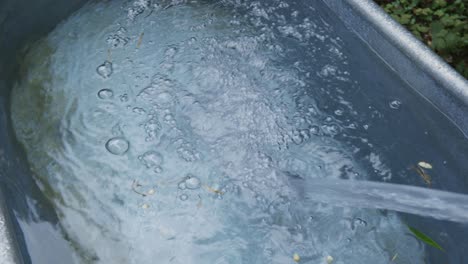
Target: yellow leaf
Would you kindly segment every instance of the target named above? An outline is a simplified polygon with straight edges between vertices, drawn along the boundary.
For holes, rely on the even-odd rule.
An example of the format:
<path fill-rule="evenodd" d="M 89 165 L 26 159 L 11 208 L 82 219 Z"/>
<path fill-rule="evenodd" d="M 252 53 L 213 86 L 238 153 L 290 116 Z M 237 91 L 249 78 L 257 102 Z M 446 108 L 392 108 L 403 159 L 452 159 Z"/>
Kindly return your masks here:
<path fill-rule="evenodd" d="M 293 259 L 295 262 L 299 262 L 300 260 L 300 256 L 296 253 L 293 254 Z"/>
<path fill-rule="evenodd" d="M 220 190 L 215 189 L 209 186 L 205 186 L 207 185 L 203 186 L 207 189 L 207 191 L 218 194 L 222 195 L 225 193 Z"/>
<path fill-rule="evenodd" d="M 433 168 L 431 164 L 423 161 L 419 161 L 421 162 L 418 162 L 418 166 L 425 169 L 431 169 Z"/>

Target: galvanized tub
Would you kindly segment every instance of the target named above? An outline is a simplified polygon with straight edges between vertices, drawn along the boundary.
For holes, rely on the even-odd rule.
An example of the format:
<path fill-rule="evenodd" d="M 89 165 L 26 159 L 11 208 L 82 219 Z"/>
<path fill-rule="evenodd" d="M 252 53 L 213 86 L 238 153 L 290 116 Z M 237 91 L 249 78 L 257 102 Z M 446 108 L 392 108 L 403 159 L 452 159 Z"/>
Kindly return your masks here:
<path fill-rule="evenodd" d="M 2 38 L 0 44 L 0 90 L 1 114 L 0 147 L 1 151 L 0 228 L 0 257 L 1 263 L 67 263 L 70 253 L 62 245 L 66 242 L 56 229 L 57 215 L 43 214 L 45 207 L 51 206 L 43 198 L 30 195 L 38 188 L 31 177 L 24 154 L 16 141 L 10 124 L 9 101 L 10 91 L 17 68 L 15 55 L 22 46 L 37 39 L 46 34 L 59 22 L 86 2 L 79 0 L 63 2 L 50 0 L 36 1 L 24 1 L 2 0 L 0 4 L 0 21 Z M 387 15 L 370 0 L 330 0 L 322 2 L 329 7 L 328 14 L 339 18 L 347 28 L 362 40 L 362 44 L 367 46 L 403 80 L 412 88 L 429 101 L 457 126 L 464 134 L 468 136 L 468 82 L 443 61 Z"/>

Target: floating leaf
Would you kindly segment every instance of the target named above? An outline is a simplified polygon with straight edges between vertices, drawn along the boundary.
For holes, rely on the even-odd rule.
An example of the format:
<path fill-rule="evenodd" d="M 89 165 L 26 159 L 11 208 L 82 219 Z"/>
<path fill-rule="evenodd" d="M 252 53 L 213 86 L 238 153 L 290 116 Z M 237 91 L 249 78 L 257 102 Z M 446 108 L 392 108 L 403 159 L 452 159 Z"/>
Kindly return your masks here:
<path fill-rule="evenodd" d="M 409 229 L 413 234 L 416 238 L 429 245 L 440 250 L 445 252 L 445 251 L 439 244 L 429 237 L 420 231 L 412 227 L 408 226 Z"/>
<path fill-rule="evenodd" d="M 299 262 L 300 260 L 300 256 L 296 253 L 293 254 L 293 259 L 295 262 Z"/>
<path fill-rule="evenodd" d="M 431 164 L 423 161 L 419 161 L 421 162 L 418 162 L 418 166 L 423 168 L 426 169 L 431 169 L 433 168 Z"/>

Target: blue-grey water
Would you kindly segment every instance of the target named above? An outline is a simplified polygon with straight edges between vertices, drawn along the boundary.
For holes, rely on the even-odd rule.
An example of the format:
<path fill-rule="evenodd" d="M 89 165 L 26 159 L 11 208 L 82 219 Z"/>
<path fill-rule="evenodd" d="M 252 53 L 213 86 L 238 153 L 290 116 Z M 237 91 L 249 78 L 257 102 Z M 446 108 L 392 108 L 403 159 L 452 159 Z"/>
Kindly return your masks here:
<path fill-rule="evenodd" d="M 293 255 L 298 254 L 304 263 L 354 263 L 424 263 L 428 260 L 463 260 L 461 249 L 467 242 L 447 234 L 456 230 L 432 218 L 461 222 L 455 226 L 466 233 L 466 197 L 459 193 L 467 193 L 467 140 L 455 127 L 425 101 L 417 96 L 319 2 L 313 4 L 296 1 L 182 1 L 94 1 L 78 11 L 42 40 L 30 46 L 22 62 L 22 74 L 12 94 L 12 118 L 17 136 L 26 150 L 31 169 L 42 191 L 53 204 L 59 217 L 60 229 L 68 241 L 77 263 L 231 263 L 294 263 Z M 451 251 L 451 255 L 438 255 L 408 233 L 407 222 L 427 232 Z M 413 167 L 420 161 L 429 162 L 434 168 L 425 170 L 430 177 L 430 187 Z M 414 185 L 420 188 L 386 184 L 386 182 Z M 394 211 L 424 216 L 423 220 Z"/>

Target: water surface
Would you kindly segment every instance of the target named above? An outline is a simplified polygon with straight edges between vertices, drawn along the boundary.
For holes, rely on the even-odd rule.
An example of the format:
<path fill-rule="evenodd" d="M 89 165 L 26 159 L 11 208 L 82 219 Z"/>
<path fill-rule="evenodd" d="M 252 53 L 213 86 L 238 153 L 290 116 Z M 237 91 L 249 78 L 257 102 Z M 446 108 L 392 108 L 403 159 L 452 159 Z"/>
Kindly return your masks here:
<path fill-rule="evenodd" d="M 465 158 L 468 152 L 467 140 L 439 113 L 418 97 L 320 3 L 308 4 L 292 1 L 117 1 L 91 2 L 61 24 L 45 38 L 30 47 L 22 63 L 22 75 L 12 94 L 12 118 L 17 136 L 26 149 L 31 168 L 42 191 L 54 205 L 60 220 L 60 227 L 79 263 L 294 263 L 293 254 L 301 255 L 301 263 L 326 263 L 327 256 L 332 256 L 335 263 L 388 263 L 397 255 L 393 263 L 424 263 L 428 249 L 409 234 L 403 218 L 386 206 L 363 210 L 352 204 L 339 204 L 340 197 L 322 198 L 319 188 L 313 188 L 313 180 L 367 180 L 408 184 L 428 188 L 422 178 L 410 167 L 422 160 L 432 163 L 434 169 L 430 171 L 432 188 L 464 193 L 467 189 Z M 446 239 L 444 246 L 463 241 Z M 456 250 L 450 257 L 460 259 Z"/>

